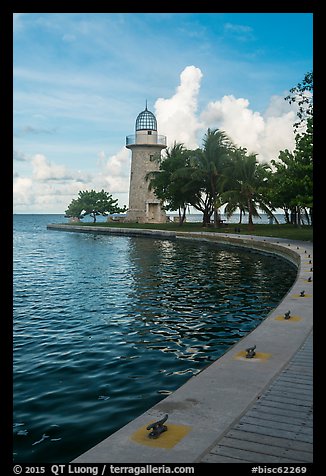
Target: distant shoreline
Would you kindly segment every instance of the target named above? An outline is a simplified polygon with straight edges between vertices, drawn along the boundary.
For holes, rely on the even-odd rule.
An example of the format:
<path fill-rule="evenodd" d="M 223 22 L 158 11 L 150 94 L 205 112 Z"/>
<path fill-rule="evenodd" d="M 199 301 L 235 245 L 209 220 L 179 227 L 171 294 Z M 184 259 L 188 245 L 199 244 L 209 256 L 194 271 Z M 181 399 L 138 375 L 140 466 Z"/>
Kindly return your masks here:
<path fill-rule="evenodd" d="M 196 222 L 201 223 L 204 216 L 200 213 L 191 213 L 186 215 L 186 222 Z M 234 213 L 229 219 L 225 214 L 221 213 L 220 215 L 221 219 L 229 223 L 238 224 L 240 216 L 240 214 Z M 70 220 L 65 217 L 64 213 L 27 213 L 17 212 L 12 215 L 43 215 L 60 216 L 64 220 Z M 265 224 L 269 223 L 269 219 L 268 215 L 262 213 L 259 218 L 253 217 L 254 224 Z M 285 223 L 285 217 L 284 213 L 276 213 L 275 216 L 279 222 L 281 224 Z M 108 216 L 97 216 L 97 222 L 107 221 Z M 178 213 L 167 213 L 168 218 L 178 218 Z M 244 225 L 248 224 L 248 217 L 246 214 L 242 219 L 242 224 Z M 88 222 L 92 222 L 92 218 L 86 216 L 83 220 L 84 223 Z M 119 216 L 123 217 L 126 214 L 113 214 L 110 216 Z"/>

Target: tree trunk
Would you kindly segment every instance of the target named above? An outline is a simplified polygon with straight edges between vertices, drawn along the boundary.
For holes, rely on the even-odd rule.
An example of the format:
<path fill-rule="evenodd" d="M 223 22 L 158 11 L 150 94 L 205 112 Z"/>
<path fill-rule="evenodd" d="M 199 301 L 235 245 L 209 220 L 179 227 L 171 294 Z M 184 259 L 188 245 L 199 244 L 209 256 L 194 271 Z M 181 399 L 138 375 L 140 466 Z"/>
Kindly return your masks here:
<path fill-rule="evenodd" d="M 206 208 L 203 213 L 203 225 L 201 226 L 205 227 L 209 225 L 210 223 L 210 219 L 211 213 L 208 208 Z"/>
<path fill-rule="evenodd" d="M 218 211 L 215 207 L 214 210 L 214 228 L 217 228 L 219 224 L 218 213 Z"/>
<path fill-rule="evenodd" d="M 307 222 L 307 225 L 310 225 L 310 219 L 308 211 L 305 207 L 304 210 L 304 211 Z"/>
<path fill-rule="evenodd" d="M 287 208 L 282 209 L 284 210 L 285 220 L 288 225 L 290 222 L 289 213 Z"/>
<path fill-rule="evenodd" d="M 296 226 L 301 226 L 301 216 L 300 207 L 298 206 L 295 207 L 296 221 Z"/>
<path fill-rule="evenodd" d="M 206 208 L 203 213 L 203 227 L 206 227 L 210 222 L 208 215 L 208 212 Z"/>
<path fill-rule="evenodd" d="M 186 213 L 186 207 L 183 207 L 183 210 L 181 214 L 181 208 L 180 206 L 178 210 L 179 212 L 179 226 L 183 226 L 182 225 L 185 219 Z"/>
<path fill-rule="evenodd" d="M 179 225 L 183 224 L 181 222 L 182 219 L 181 214 L 181 208 L 179 205 L 178 209 L 179 221 Z"/>
<path fill-rule="evenodd" d="M 248 231 L 253 231 L 254 228 L 252 216 L 253 215 L 252 206 L 252 200 L 250 197 L 248 200 L 248 208 L 249 212 L 248 219 Z"/>

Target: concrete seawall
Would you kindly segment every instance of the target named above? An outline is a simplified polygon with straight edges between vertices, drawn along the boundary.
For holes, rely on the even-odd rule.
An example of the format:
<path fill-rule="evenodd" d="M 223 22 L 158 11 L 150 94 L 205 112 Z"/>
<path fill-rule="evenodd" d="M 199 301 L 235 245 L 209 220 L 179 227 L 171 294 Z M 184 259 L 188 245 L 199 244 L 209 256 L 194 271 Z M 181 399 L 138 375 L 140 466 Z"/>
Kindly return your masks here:
<path fill-rule="evenodd" d="M 159 236 L 163 238 L 172 239 L 176 237 L 176 232 L 172 231 L 168 231 L 151 229 L 139 229 L 111 227 L 97 226 L 78 225 L 54 224 L 48 224 L 46 229 L 54 230 L 70 232 L 89 233 L 112 234 L 131 236 Z"/>
<path fill-rule="evenodd" d="M 165 232 L 158 230 L 146 230 L 105 228 L 105 233 L 113 233 L 152 236 L 167 238 L 213 241 L 224 245 L 240 247 L 261 252 L 275 254 L 288 260 L 297 266 L 298 272 L 295 282 L 285 297 L 260 325 L 239 341 L 222 356 L 188 381 L 173 393 L 94 447 L 77 458 L 72 462 L 81 463 L 191 463 L 200 461 L 204 454 L 225 435 L 232 426 L 262 394 L 270 384 L 283 370 L 311 332 L 313 327 L 313 296 L 312 243 L 262 237 L 207 232 L 197 233 Z M 166 414 L 170 415 L 167 422 L 168 430 L 158 439 L 150 440 L 146 428 L 151 422 L 160 419 Z M 102 227 L 94 227 L 58 225 L 48 225 L 49 229 L 80 232 L 104 232 Z M 256 356 L 252 359 L 246 359 L 246 349 L 256 344 Z M 291 316 L 288 320 L 283 317 L 289 310 Z"/>

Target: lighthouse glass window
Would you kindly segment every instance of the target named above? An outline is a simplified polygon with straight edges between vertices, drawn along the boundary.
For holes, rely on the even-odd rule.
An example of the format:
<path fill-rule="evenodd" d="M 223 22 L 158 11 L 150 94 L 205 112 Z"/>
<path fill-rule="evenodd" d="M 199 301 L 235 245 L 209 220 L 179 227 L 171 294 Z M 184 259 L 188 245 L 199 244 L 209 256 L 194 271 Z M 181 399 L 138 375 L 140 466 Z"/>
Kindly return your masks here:
<path fill-rule="evenodd" d="M 139 114 L 137 118 L 136 123 L 136 130 L 157 130 L 157 125 L 155 116 L 149 111 L 146 110 Z"/>

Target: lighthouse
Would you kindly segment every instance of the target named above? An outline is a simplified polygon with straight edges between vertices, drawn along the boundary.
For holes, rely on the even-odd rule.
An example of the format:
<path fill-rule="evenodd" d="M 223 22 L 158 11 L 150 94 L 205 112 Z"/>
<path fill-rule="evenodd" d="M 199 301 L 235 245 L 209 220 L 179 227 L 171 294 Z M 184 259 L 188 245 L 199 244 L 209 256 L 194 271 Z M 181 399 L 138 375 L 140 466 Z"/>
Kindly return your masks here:
<path fill-rule="evenodd" d="M 144 110 L 137 116 L 135 126 L 135 134 L 126 137 L 126 147 L 132 151 L 130 180 L 129 197 L 129 207 L 125 221 L 136 223 L 165 223 L 167 219 L 165 212 L 161 206 L 161 201 L 155 196 L 154 191 L 148 189 L 149 183 L 146 179 L 146 175 L 150 172 L 159 171 L 159 162 L 153 158 L 161 155 L 161 151 L 166 147 L 166 136 L 158 135 L 157 128 L 157 122 L 154 114 L 147 109 L 147 102 Z"/>

